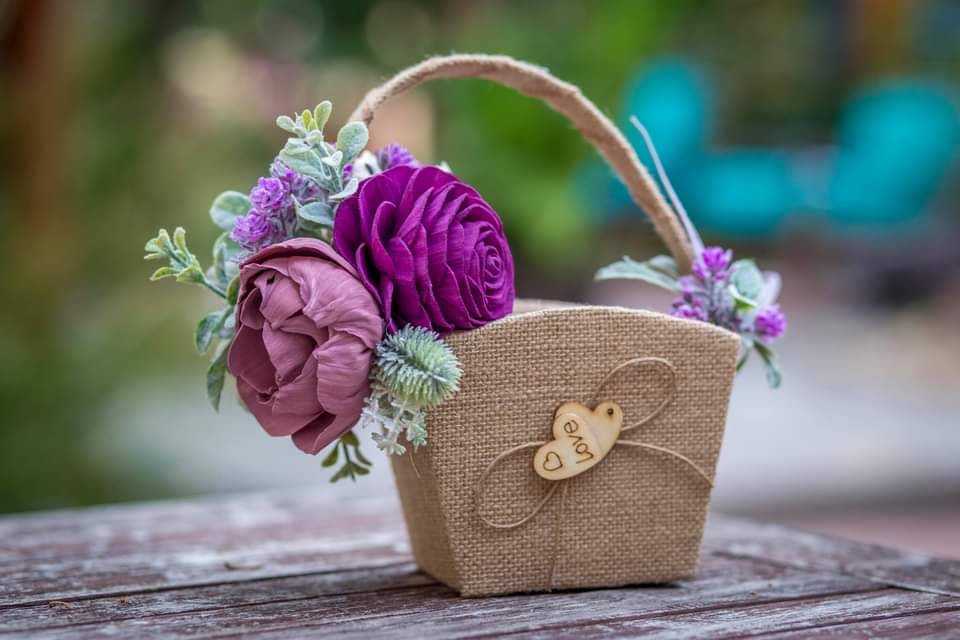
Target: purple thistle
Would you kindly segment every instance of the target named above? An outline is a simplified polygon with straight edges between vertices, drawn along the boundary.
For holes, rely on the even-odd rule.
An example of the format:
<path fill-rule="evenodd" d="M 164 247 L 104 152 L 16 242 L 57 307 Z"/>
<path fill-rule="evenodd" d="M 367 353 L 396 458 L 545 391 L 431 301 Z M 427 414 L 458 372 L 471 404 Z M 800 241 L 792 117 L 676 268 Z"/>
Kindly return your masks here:
<path fill-rule="evenodd" d="M 758 337 L 765 342 L 768 342 L 776 339 L 783 335 L 787 327 L 787 322 L 785 316 L 780 310 L 779 305 L 773 305 L 760 311 L 754 320 L 753 330 Z"/>
<path fill-rule="evenodd" d="M 291 169 L 278 159 L 271 164 L 270 171 L 270 175 L 284 183 L 288 192 L 299 201 L 303 203 L 313 200 L 321 195 L 321 190 L 313 181 L 308 179 L 301 174 Z"/>
<path fill-rule="evenodd" d="M 694 262 L 692 275 L 681 276 L 678 281 L 681 296 L 673 302 L 671 314 L 676 317 L 705 321 L 735 332 L 740 332 L 742 319 L 738 314 L 727 290 L 732 273 L 731 266 L 733 258 L 732 251 L 717 247 L 707 247 Z"/>
<path fill-rule="evenodd" d="M 679 318 L 703 321 L 707 321 L 707 314 L 702 302 L 696 298 L 686 297 L 677 300 L 673 302 L 671 315 Z"/>
<path fill-rule="evenodd" d="M 276 158 L 270 167 L 270 175 L 275 178 L 283 182 L 291 193 L 300 189 L 305 180 L 302 175 L 291 169 Z"/>
<path fill-rule="evenodd" d="M 269 177 L 261 177 L 250 191 L 249 198 L 253 207 L 247 214 L 236 220 L 230 237 L 248 251 L 254 252 L 265 247 L 295 237 L 297 221 L 294 199 L 305 204 L 315 200 L 323 194 L 322 190 L 312 181 L 288 167 L 276 159 L 271 165 Z"/>
<path fill-rule="evenodd" d="M 231 232 L 231 238 L 248 251 L 255 251 L 264 246 L 271 243 L 275 228 L 264 214 L 252 208 L 248 214 L 237 219 Z"/>
<path fill-rule="evenodd" d="M 362 180 L 373 175 L 398 166 L 408 166 L 412 168 L 418 168 L 422 165 L 416 160 L 410 151 L 401 145 L 393 143 L 381 148 L 372 156 L 376 163 L 365 160 L 366 155 L 369 159 L 370 153 L 366 152 L 355 160 L 343 167 L 343 178 L 345 182 L 356 174 Z M 354 165 L 361 163 L 359 169 Z"/>
<path fill-rule="evenodd" d="M 257 185 L 250 192 L 249 198 L 255 209 L 261 212 L 265 213 L 278 211 L 289 204 L 290 191 L 287 183 L 280 179 L 273 177 L 267 178 L 259 178 Z"/>
<path fill-rule="evenodd" d="M 693 264 L 693 273 L 703 281 L 716 280 L 724 280 L 730 276 L 729 268 L 732 262 L 732 250 L 724 250 L 722 247 L 706 247 L 701 254 Z"/>
<path fill-rule="evenodd" d="M 381 171 L 398 166 L 420 167 L 420 164 L 408 149 L 401 145 L 394 143 L 386 146 L 377 151 L 376 156 Z"/>
<path fill-rule="evenodd" d="M 689 275 L 685 275 L 678 278 L 678 285 L 679 283 L 681 293 L 685 296 L 694 294 L 703 291 L 703 287 L 699 281 L 693 276 Z"/>

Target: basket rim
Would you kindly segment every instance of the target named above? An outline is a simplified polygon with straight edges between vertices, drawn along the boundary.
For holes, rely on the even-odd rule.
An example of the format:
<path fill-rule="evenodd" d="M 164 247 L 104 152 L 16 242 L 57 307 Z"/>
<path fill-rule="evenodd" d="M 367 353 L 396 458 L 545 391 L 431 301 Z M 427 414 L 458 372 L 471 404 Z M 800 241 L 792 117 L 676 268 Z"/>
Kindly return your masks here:
<path fill-rule="evenodd" d="M 579 316 L 610 313 L 641 318 L 664 319 L 678 327 L 688 329 L 691 323 L 695 323 L 697 327 L 707 333 L 711 333 L 740 341 L 740 337 L 736 333 L 711 323 L 675 317 L 661 312 L 618 305 L 609 305 L 528 298 L 517 298 L 515 302 L 527 303 L 541 307 L 525 311 L 515 311 L 510 314 L 483 326 L 466 331 L 457 331 L 450 335 L 458 335 L 467 333 L 479 335 L 486 331 L 494 331 L 498 328 L 547 316 L 569 315 L 572 323 Z"/>

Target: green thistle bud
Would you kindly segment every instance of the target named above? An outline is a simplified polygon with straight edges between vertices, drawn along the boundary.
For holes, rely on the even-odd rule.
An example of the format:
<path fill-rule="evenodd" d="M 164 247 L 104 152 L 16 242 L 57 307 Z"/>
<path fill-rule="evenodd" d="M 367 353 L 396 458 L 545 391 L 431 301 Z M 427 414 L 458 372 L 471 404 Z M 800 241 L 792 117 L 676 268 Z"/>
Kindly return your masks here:
<path fill-rule="evenodd" d="M 460 364 L 450 348 L 437 334 L 427 329 L 408 325 L 382 340 L 376 347 L 376 365 L 372 373 L 373 380 L 392 397 L 412 409 L 427 409 L 449 399 L 458 391 L 461 372 Z"/>

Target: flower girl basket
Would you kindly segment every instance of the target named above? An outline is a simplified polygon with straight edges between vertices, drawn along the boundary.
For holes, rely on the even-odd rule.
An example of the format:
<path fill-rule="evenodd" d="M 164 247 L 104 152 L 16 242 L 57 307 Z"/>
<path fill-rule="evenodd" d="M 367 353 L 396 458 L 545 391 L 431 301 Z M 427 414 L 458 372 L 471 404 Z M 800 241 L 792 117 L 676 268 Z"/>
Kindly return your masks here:
<path fill-rule="evenodd" d="M 394 457 L 393 468 L 415 559 L 421 569 L 466 596 L 669 582 L 694 576 L 739 348 L 738 336 L 713 325 L 640 310 L 518 301 L 514 314 L 475 330 L 456 333 L 447 338 L 464 369 L 460 393 L 428 414 L 429 442 L 414 454 Z M 693 254 L 686 231 L 621 133 L 575 86 L 559 80 L 543 69 L 503 56 L 454 55 L 429 59 L 402 72 L 367 94 L 350 119 L 371 123 L 378 108 L 391 97 L 437 78 L 485 78 L 539 99 L 566 117 L 623 180 L 635 203 L 646 212 L 683 273 L 689 271 Z M 567 478 L 546 479 L 561 461 L 541 452 L 569 437 L 572 455 L 590 456 L 590 469 Z M 583 442 L 571 429 L 594 427 Z M 600 433 L 606 418 L 623 428 Z"/>

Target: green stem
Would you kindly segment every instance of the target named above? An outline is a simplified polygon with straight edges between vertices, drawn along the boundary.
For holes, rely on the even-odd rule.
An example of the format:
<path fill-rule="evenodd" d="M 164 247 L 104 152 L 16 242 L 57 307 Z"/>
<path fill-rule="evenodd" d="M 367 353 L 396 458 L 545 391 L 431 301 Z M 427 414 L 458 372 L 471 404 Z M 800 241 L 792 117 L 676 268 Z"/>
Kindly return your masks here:
<path fill-rule="evenodd" d="M 751 350 L 745 350 L 742 356 L 739 360 L 736 366 L 736 371 L 739 372 L 743 368 L 747 361 L 749 357 Z"/>
<path fill-rule="evenodd" d="M 347 467 L 351 480 L 356 480 L 355 475 L 353 468 L 353 463 L 350 456 L 349 451 L 349 447 L 345 443 L 341 443 L 343 447 L 343 452 L 345 460 L 345 466 Z"/>
<path fill-rule="evenodd" d="M 179 266 L 181 270 L 186 270 L 195 266 L 202 275 L 202 282 L 198 283 L 205 287 L 215 294 L 225 300 L 226 298 L 226 290 L 219 287 L 208 279 L 201 266 L 196 261 L 196 257 L 190 253 L 192 260 L 188 261 L 182 258 L 175 252 L 168 251 L 167 254 L 171 262 Z"/>
<path fill-rule="evenodd" d="M 204 275 L 202 284 L 211 291 L 226 301 L 226 290 L 219 287 L 213 283 Z"/>

